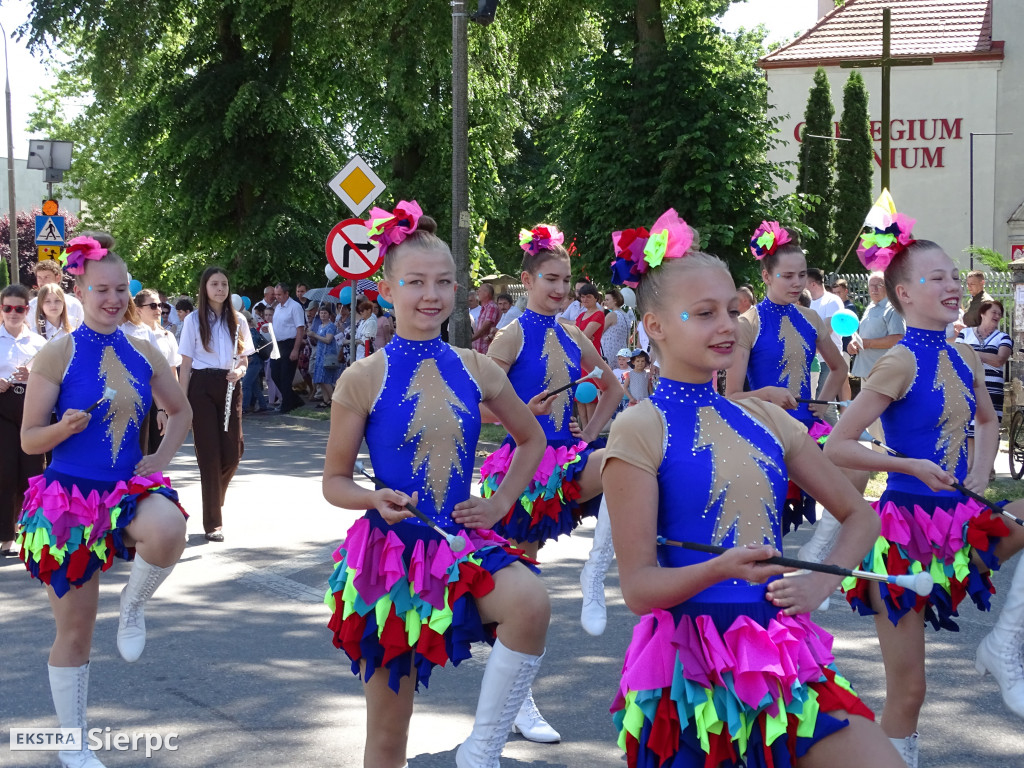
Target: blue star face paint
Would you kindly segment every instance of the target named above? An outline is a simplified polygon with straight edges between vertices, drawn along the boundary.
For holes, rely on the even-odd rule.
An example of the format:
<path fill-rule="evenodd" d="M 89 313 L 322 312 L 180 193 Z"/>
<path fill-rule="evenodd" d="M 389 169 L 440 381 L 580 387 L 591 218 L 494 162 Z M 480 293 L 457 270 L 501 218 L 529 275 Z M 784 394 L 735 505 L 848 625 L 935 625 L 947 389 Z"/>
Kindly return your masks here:
<path fill-rule="evenodd" d="M 544 275 L 542 274 L 544 273 L 539 273 L 538 272 L 537 277 L 542 279 Z"/>
<path fill-rule="evenodd" d="M 681 320 L 685 322 L 689 319 L 689 313 L 684 311 L 680 315 Z"/>
<path fill-rule="evenodd" d="M 922 284 L 924 284 L 926 281 L 924 277 L 922 277 L 919 282 Z"/>
<path fill-rule="evenodd" d="M 405 285 L 404 280 L 399 279 L 399 286 L 403 286 Z"/>

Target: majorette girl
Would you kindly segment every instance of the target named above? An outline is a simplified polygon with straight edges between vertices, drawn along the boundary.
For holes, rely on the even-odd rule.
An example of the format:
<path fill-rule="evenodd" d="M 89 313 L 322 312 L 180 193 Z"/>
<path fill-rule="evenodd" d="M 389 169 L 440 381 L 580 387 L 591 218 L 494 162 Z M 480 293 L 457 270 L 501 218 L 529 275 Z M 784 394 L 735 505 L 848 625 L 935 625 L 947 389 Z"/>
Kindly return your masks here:
<path fill-rule="evenodd" d="M 830 370 L 819 394 L 822 400 L 835 400 L 850 369 L 830 337 L 830 331 L 816 312 L 797 303 L 806 285 L 807 265 L 804 252 L 779 223 L 766 221 L 755 231 L 750 244 L 751 252 L 761 263 L 761 273 L 766 289 L 766 298 L 740 316 L 735 361 L 727 372 L 726 395 L 734 400 L 757 397 L 785 408 L 818 439 L 828 434 L 829 426 L 821 420 L 826 407 L 797 402 L 813 397 L 810 385 L 811 363 L 818 352 Z M 782 531 L 794 529 L 804 520 L 815 522 L 815 499 L 793 484 L 788 491 Z M 813 538 L 799 552 L 803 559 L 821 561 L 832 545 L 839 529 L 838 522 L 824 509 Z M 862 493 L 867 481 L 867 473 L 846 472 L 848 478 Z M 745 382 L 749 383 L 750 391 L 744 391 Z"/>
<path fill-rule="evenodd" d="M 777 554 L 782 541 L 781 516 L 789 475 L 832 507 L 843 525 L 829 562 L 851 567 L 870 546 L 879 528 L 871 510 L 840 472 L 825 459 L 802 427 L 777 406 L 752 398 L 737 404 L 717 394 L 713 384 L 716 371 L 730 366 L 737 346 L 737 290 L 724 264 L 715 257 L 688 249 L 693 235 L 674 211 L 668 212 L 678 223 L 667 231 L 687 238 L 683 253 L 643 272 L 637 292 L 641 318 L 661 364 L 661 380 L 653 396 L 620 415 L 614 423 L 605 456 L 603 475 L 623 593 L 629 608 L 642 617 L 626 654 L 619 694 L 612 709 L 629 766 L 660 768 L 750 766 L 856 768 L 867 765 L 897 768 L 899 759 L 832 662 L 832 638 L 805 615 L 836 587 L 841 577 L 815 574 L 776 578 L 785 569 L 757 562 Z M 715 557 L 657 544 L 659 538 L 728 546 L 727 553 Z"/>
<path fill-rule="evenodd" d="M 487 353 L 507 372 L 516 392 L 537 416 L 547 439 L 546 451 L 534 479 L 494 529 L 535 558 L 541 543 L 571 532 L 583 516 L 594 513 L 600 502 L 600 451 L 589 446 L 614 414 L 620 399 L 614 376 L 598 350 L 575 324 L 556 318 L 570 285 L 571 267 L 562 232 L 552 225 L 541 225 L 520 232 L 520 244 L 524 251 L 521 280 L 527 291 L 527 307 L 521 316 L 498 332 Z M 595 383 L 600 391 L 610 390 L 613 396 L 601 397 L 592 418 L 579 433 L 572 418 L 573 391 L 567 390 L 547 399 L 547 392 L 567 385 L 579 378 L 583 369 L 602 371 Z M 516 450 L 516 441 L 510 436 L 503 445 L 486 459 L 481 468 L 483 496 L 490 496 L 499 489 Z M 556 742 L 561 737 L 537 712 L 531 692 L 515 725 L 529 740 Z M 584 625 L 593 635 L 602 633 L 606 622 L 602 581 L 599 593 L 588 594 L 587 588 L 596 582 L 585 572 L 581 581 L 584 588 L 584 612 L 589 603 L 596 611 L 593 625 Z M 611 559 L 610 537 L 606 537 L 607 562 Z"/>
<path fill-rule="evenodd" d="M 442 325 L 452 311 L 456 289 L 455 266 L 448 246 L 434 235 L 436 224 L 413 202 L 401 201 L 392 213 L 374 208 L 367 226 L 384 255 L 381 295 L 395 306 L 398 334 L 382 349 L 355 363 L 341 376 L 334 394 L 323 484 L 325 498 L 338 507 L 369 510 L 351 528 L 335 556 L 337 562 L 326 600 L 334 612 L 330 623 L 336 647 L 342 648 L 363 680 L 368 710 L 364 765 L 394 768 L 404 765 L 414 691 L 420 681 L 426 686 L 434 666 L 469 659 L 471 642 L 494 643 L 483 677 L 473 732 L 456 753 L 459 768 L 494 768 L 508 736 L 512 721 L 541 662 L 550 612 L 547 592 L 516 549 L 490 530 L 528 483 L 544 451 L 543 433 L 496 364 L 474 351 L 453 348 L 439 338 Z M 481 403 L 500 416 L 520 446 L 502 487 L 490 500 L 470 496 Z M 380 490 L 364 490 L 352 477 L 363 438 L 377 477 L 388 487 Z M 460 544 L 454 550 L 445 537 L 405 511 L 410 501 Z"/>
<path fill-rule="evenodd" d="M 56 625 L 56 638 L 49 654 L 50 687 L 60 727 L 85 729 L 91 643 L 98 605 L 100 572 L 109 569 L 115 557 L 133 561 L 130 577 L 121 594 L 117 646 L 124 660 L 137 661 L 146 643 L 144 604 L 171 572 L 185 545 L 185 515 L 177 503 L 177 496 L 162 474 L 186 436 L 191 418 L 190 407 L 163 355 L 149 343 L 126 336 L 118 327 L 130 301 L 126 264 L 112 251 L 113 239 L 105 233 L 87 233 L 70 241 L 65 256 L 68 272 L 77 276 L 75 291 L 84 306 L 85 323 L 69 335 L 50 342 L 38 353 L 28 380 L 21 438 L 26 453 L 43 453 L 52 449 L 53 461 L 43 474 L 31 479 L 17 537 L 27 569 L 47 587 Z M 155 395 L 169 414 L 164 439 L 156 454 L 142 456 L 138 431 Z M 102 768 L 102 764 L 90 750 L 58 753 L 63 766 L 78 768 Z M 51 425 L 54 408 L 60 419 Z"/>
<path fill-rule="evenodd" d="M 898 588 L 871 586 L 863 581 L 846 581 L 847 600 L 863 614 L 874 614 L 886 673 L 886 700 L 880 723 L 911 765 L 917 765 L 917 722 L 925 697 L 925 619 L 936 628 L 957 629 L 953 619 L 962 600 L 968 595 L 979 608 L 987 611 L 993 587 L 985 574 L 1024 547 L 1024 532 L 951 487 L 956 481 L 978 494 L 986 488 L 998 446 L 998 422 L 986 388 L 984 372 L 974 350 L 966 345 L 946 343 L 945 327 L 958 318 L 960 287 L 958 267 L 936 242 L 912 239 L 913 219 L 898 213 L 886 216 L 880 227 L 864 235 L 857 253 L 868 270 L 884 269 L 888 300 L 907 319 L 907 335 L 876 363 L 851 407 L 845 412 L 826 444 L 826 456 L 842 467 L 889 472 L 886 489 L 875 507 L 881 521 L 881 536 L 864 561 L 864 569 L 887 574 L 930 572 L 936 583 L 927 599 Z M 1004 701 L 1016 713 L 1024 717 L 1024 686 L 1020 639 L 1024 630 L 1024 571 L 1018 566 L 1004 608 L 994 629 L 979 645 L 976 662 L 979 672 L 990 671 L 1002 688 Z M 880 417 L 887 446 L 911 458 L 900 458 L 871 450 L 857 441 L 866 427 Z M 974 465 L 968 465 L 966 428 L 973 415 L 976 419 Z M 1024 501 L 1007 506 L 1020 518 Z"/>

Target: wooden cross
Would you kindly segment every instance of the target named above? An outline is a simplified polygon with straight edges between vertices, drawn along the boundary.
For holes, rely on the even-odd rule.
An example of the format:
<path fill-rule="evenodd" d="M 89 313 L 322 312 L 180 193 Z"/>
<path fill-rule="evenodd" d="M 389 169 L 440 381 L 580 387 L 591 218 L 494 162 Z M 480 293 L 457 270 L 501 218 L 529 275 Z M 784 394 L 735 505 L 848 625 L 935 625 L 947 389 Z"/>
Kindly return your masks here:
<path fill-rule="evenodd" d="M 891 22 L 891 12 L 887 6 L 883 11 L 882 57 L 878 58 L 841 61 L 839 66 L 846 68 L 881 67 L 882 92 L 881 119 L 882 124 L 881 153 L 881 185 L 883 189 L 889 189 L 891 159 L 890 154 L 890 95 L 891 67 L 896 66 L 921 66 L 933 64 L 933 57 L 909 57 L 893 58 L 890 54 Z"/>

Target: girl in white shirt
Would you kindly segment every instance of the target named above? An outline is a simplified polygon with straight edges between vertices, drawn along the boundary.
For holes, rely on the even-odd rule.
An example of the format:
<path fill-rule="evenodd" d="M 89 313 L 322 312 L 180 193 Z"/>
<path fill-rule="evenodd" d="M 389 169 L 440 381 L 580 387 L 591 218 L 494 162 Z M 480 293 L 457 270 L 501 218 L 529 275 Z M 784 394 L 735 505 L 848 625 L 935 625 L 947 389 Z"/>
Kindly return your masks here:
<path fill-rule="evenodd" d="M 222 510 L 228 485 L 238 467 L 244 448 L 241 420 L 242 402 L 242 380 L 247 369 L 248 357 L 255 352 L 247 321 L 231 307 L 228 274 L 221 267 L 211 266 L 204 271 L 200 279 L 197 310 L 186 317 L 181 332 L 180 352 L 182 356 L 180 382 L 192 406 L 194 446 L 199 467 L 203 501 L 203 521 L 206 540 L 222 543 Z"/>
<path fill-rule="evenodd" d="M 178 343 L 172 331 L 165 329 L 161 323 L 162 317 L 158 292 L 151 289 L 143 289 L 135 295 L 134 302 L 139 314 L 139 326 L 149 333 L 148 341 L 156 347 L 167 362 L 176 378 L 178 366 L 182 363 L 178 349 Z M 154 454 L 159 447 L 166 425 L 167 413 L 155 400 L 150 411 L 147 443 L 143 445 L 144 453 Z"/>
<path fill-rule="evenodd" d="M 39 288 L 36 298 L 36 304 L 34 316 L 34 329 L 48 341 L 60 338 L 70 333 L 72 329 L 68 313 L 67 302 L 63 289 L 58 284 L 45 284 Z"/>

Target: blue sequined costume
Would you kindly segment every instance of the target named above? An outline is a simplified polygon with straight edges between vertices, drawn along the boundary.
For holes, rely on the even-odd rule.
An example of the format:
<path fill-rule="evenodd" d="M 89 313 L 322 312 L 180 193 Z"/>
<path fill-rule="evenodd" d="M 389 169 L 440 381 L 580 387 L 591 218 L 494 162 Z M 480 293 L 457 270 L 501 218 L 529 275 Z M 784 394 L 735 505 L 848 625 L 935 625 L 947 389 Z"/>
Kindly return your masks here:
<path fill-rule="evenodd" d="M 881 517 L 881 536 L 866 557 L 862 568 L 879 573 L 896 574 L 930 572 L 936 584 L 927 598 L 893 585 L 879 585 L 893 624 L 911 610 L 922 611 L 935 629 L 957 630 L 957 606 L 968 595 L 980 609 L 987 610 L 994 587 L 971 560 L 975 552 L 989 569 L 1000 567 L 993 550 L 998 538 L 1009 533 L 1004 522 L 977 502 L 956 491 L 933 492 L 922 481 L 910 475 L 891 472 L 883 496 L 873 505 Z M 894 399 L 881 416 L 886 445 L 906 455 L 935 462 L 963 482 L 968 471 L 966 429 L 975 413 L 974 380 L 978 374 L 967 360 L 978 362 L 972 349 L 947 343 L 944 332 L 909 327 L 903 339 L 880 359 L 862 387 Z M 847 599 L 861 614 L 872 615 L 867 582 L 851 579 L 844 581 Z"/>
<path fill-rule="evenodd" d="M 504 519 L 494 526 L 494 530 L 508 539 L 521 542 L 543 542 L 571 532 L 583 516 L 594 514 L 600 503 L 600 495 L 582 504 L 577 502 L 580 492 L 577 477 L 583 472 L 589 457 L 598 446 L 585 444 L 573 437 L 570 431 L 573 394 L 571 390 L 557 394 L 549 415 L 537 416 L 548 442 L 545 455 L 531 483 Z M 501 330 L 490 346 L 489 356 L 509 366 L 508 377 L 520 398 L 527 403 L 544 389 L 555 389 L 576 380 L 581 374 L 582 345 L 591 343 L 575 326 L 527 309 L 518 319 Z M 481 468 L 482 495 L 489 498 L 500 485 L 514 454 L 515 442 L 509 435 L 498 450 L 488 457 Z"/>
<path fill-rule="evenodd" d="M 789 617 L 766 601 L 766 586 L 729 579 L 713 585 L 668 610 L 656 609 L 641 619 L 626 653 L 620 689 L 612 710 L 629 765 L 647 768 L 791 766 L 816 742 L 848 724 L 839 711 L 873 717 L 833 665 L 832 638 L 805 615 Z M 781 548 L 781 516 L 789 476 L 784 457 L 806 440 L 802 430 L 777 407 L 753 399 L 738 405 L 717 394 L 710 384 L 690 384 L 663 378 L 651 399 L 627 411 L 613 423 L 606 460 L 619 460 L 656 474 L 658 485 L 657 535 L 666 539 L 730 546 L 765 543 Z M 662 544 L 656 553 L 661 568 L 679 568 L 707 561 L 712 556 Z"/>
<path fill-rule="evenodd" d="M 812 397 L 810 382 L 811 365 L 816 352 L 820 321 L 817 314 L 796 304 L 778 304 L 766 298 L 743 316 L 741 323 L 757 323 L 756 337 L 750 343 L 747 379 L 752 390 L 768 387 L 784 387 L 797 399 L 808 399 Z M 816 519 L 814 499 L 793 484 L 789 489 L 786 510 L 783 516 L 783 532 L 794 529 L 805 519 L 811 523 Z M 807 403 L 798 403 L 797 409 L 787 412 L 810 430 L 817 421 Z"/>
<path fill-rule="evenodd" d="M 167 366 L 158 350 L 143 342 L 128 338 L 120 329 L 104 335 L 82 325 L 70 335 L 53 341 L 38 354 L 33 371 L 61 387 L 55 408 L 59 415 L 70 409 L 86 409 L 101 399 L 108 387 L 116 393 L 96 408 L 86 428 L 54 446 L 52 462 L 42 475 L 31 478 L 20 522 L 21 556 L 30 572 L 42 582 L 51 585 L 58 596 L 88 581 L 99 570 L 109 569 L 115 556 L 131 561 L 135 550 L 124 543 L 124 530 L 135 517 L 138 501 L 150 494 L 160 494 L 177 503 L 177 495 L 160 473 L 145 478 L 133 476 L 133 470 L 142 457 L 138 430 L 151 405 L 151 380 L 158 366 Z"/>
<path fill-rule="evenodd" d="M 428 686 L 432 669 L 449 661 L 456 665 L 471 655 L 470 644 L 477 641 L 493 642 L 495 626 L 483 624 L 474 601 L 494 589 L 492 574 L 520 560 L 520 554 L 490 530 L 463 529 L 450 518 L 454 505 L 469 498 L 480 423 L 479 402 L 492 398 L 508 383 L 499 368 L 477 352 L 454 349 L 439 338 L 415 342 L 396 335 L 383 349 L 351 366 L 340 379 L 333 401 L 366 417 L 365 437 L 375 474 L 389 487 L 410 494 L 419 492 L 417 507 L 447 532 L 460 535 L 466 547 L 454 553 L 443 537 L 416 517 L 389 526 L 377 510 L 370 510 L 352 526 L 335 555 L 336 566 L 324 601 L 331 607 L 334 644 L 349 656 L 354 674 L 364 662 L 366 681 L 381 667 L 386 668 L 390 685 L 397 693 L 402 677 L 416 670 L 417 682 Z"/>

